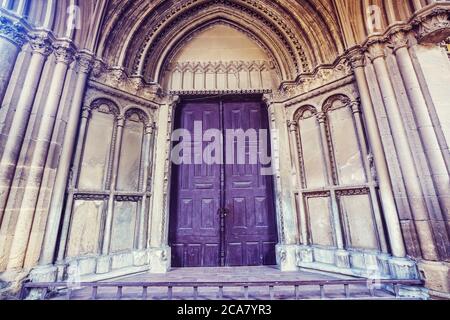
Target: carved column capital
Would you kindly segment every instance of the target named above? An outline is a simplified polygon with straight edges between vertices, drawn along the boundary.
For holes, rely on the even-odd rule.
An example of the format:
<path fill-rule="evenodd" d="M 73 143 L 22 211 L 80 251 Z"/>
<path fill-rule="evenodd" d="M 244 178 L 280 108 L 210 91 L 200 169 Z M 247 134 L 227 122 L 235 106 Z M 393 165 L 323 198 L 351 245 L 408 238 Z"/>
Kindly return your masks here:
<path fill-rule="evenodd" d="M 92 111 L 90 107 L 89 106 L 85 106 L 84 108 L 83 106 L 82 113 L 82 118 L 89 119 Z"/>
<path fill-rule="evenodd" d="M 145 135 L 151 135 L 153 134 L 155 129 L 156 129 L 154 124 L 152 123 L 150 123 L 145 126 Z"/>
<path fill-rule="evenodd" d="M 77 54 L 77 56 L 78 68 L 79 72 L 83 73 L 88 74 L 90 73 L 94 66 L 94 55 L 88 52 L 81 52 Z"/>
<path fill-rule="evenodd" d="M 389 41 L 389 45 L 393 50 L 395 52 L 400 49 L 403 48 L 407 48 L 409 43 L 408 39 L 408 35 L 406 31 L 401 30 L 394 33 L 390 35 Z"/>
<path fill-rule="evenodd" d="M 386 56 L 385 49 L 385 45 L 383 42 L 379 41 L 372 41 L 374 42 L 369 42 L 367 45 L 367 51 L 369 55 L 369 59 L 373 62 L 375 60 L 380 58 L 384 58 Z"/>
<path fill-rule="evenodd" d="M 437 7 L 421 16 L 416 18 L 412 23 L 416 28 L 416 36 L 419 43 L 431 43 L 435 44 L 439 43 L 443 41 L 450 36 L 450 21 L 449 17 L 450 13 L 450 9 L 442 7 Z"/>
<path fill-rule="evenodd" d="M 274 101 L 274 96 L 271 94 L 263 94 L 263 101 L 266 105 L 268 109 L 271 105 L 273 105 Z"/>
<path fill-rule="evenodd" d="M 74 59 L 76 51 L 71 41 L 67 41 L 63 40 L 65 41 L 58 41 L 54 43 L 54 55 L 55 53 L 57 63 L 62 63 L 68 65 L 72 63 Z"/>
<path fill-rule="evenodd" d="M 124 116 L 121 115 L 117 117 L 117 127 L 121 128 L 119 127 L 122 127 L 122 129 L 125 125 L 125 120 L 126 120 Z"/>
<path fill-rule="evenodd" d="M 350 104 L 351 109 L 354 114 L 358 114 L 361 113 L 361 108 L 360 101 L 358 100 L 354 100 L 356 101 L 351 101 Z"/>
<path fill-rule="evenodd" d="M 357 51 L 352 55 L 348 57 L 348 61 L 350 66 L 353 71 L 356 69 L 365 67 L 366 65 L 366 57 L 363 52 L 359 51 Z"/>
<path fill-rule="evenodd" d="M 27 36 L 25 27 L 19 22 L 11 20 L 3 16 L 0 16 L 0 37 L 6 38 L 8 40 L 20 48 L 22 47 L 27 40 Z"/>
<path fill-rule="evenodd" d="M 316 117 L 319 123 L 322 124 L 326 122 L 327 118 L 327 116 L 325 112 L 318 112 L 316 115 Z"/>
<path fill-rule="evenodd" d="M 40 54 L 46 57 L 51 54 L 53 50 L 52 43 L 52 42 L 48 33 L 43 32 L 41 33 L 34 33 L 30 35 L 30 43 L 33 53 L 38 54 Z"/>
<path fill-rule="evenodd" d="M 294 120 L 288 120 L 287 123 L 288 127 L 290 132 L 296 132 L 298 127 L 298 122 Z"/>

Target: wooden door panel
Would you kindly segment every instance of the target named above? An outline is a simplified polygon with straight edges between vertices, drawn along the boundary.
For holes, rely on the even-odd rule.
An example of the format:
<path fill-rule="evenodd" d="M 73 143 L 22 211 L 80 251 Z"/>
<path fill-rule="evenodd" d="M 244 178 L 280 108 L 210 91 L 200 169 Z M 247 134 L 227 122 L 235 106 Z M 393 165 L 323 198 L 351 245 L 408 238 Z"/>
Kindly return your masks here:
<path fill-rule="evenodd" d="M 193 163 L 189 164 L 173 165 L 172 179 L 171 210 L 170 245 L 176 249 L 172 251 L 173 267 L 183 267 L 218 266 L 219 261 L 220 223 L 218 212 L 220 205 L 220 164 L 209 165 L 201 161 L 194 160 L 202 154 L 195 154 L 195 144 L 191 142 L 191 158 Z M 220 129 L 220 122 L 219 103 L 198 104 L 189 103 L 182 106 L 176 118 L 176 127 L 186 129 L 193 134 L 195 121 L 202 123 L 203 131 L 213 128 Z M 200 149 L 203 150 L 203 144 Z"/>
<path fill-rule="evenodd" d="M 225 203 L 229 212 L 226 221 L 226 238 L 227 253 L 226 260 L 228 265 L 234 266 L 243 265 L 254 265 L 275 264 L 275 247 L 277 240 L 277 236 L 272 184 L 272 176 L 262 176 L 260 171 L 262 166 L 258 158 L 256 163 L 250 162 L 249 151 L 255 152 L 255 145 L 259 147 L 259 129 L 268 129 L 267 111 L 263 109 L 262 104 L 257 102 L 233 103 L 224 103 L 223 109 L 224 117 L 224 129 L 236 130 L 240 129 L 244 131 L 251 130 L 256 130 L 257 136 L 249 135 L 244 145 L 239 146 L 236 139 L 234 145 L 234 154 L 246 153 L 246 163 L 227 164 L 225 171 Z"/>

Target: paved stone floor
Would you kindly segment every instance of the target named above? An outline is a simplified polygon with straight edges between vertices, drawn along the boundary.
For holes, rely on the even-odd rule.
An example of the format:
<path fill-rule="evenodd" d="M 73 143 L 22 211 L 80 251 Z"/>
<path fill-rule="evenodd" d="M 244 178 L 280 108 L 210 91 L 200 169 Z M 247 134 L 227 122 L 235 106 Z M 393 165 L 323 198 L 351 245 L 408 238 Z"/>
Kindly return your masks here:
<path fill-rule="evenodd" d="M 238 267 L 236 268 L 183 268 L 175 269 L 166 274 L 154 274 L 144 273 L 108 280 L 108 282 L 226 282 L 250 282 L 255 281 L 260 282 L 318 280 L 351 279 L 351 277 L 309 271 L 291 272 L 281 272 L 274 267 Z M 249 287 L 248 298 L 252 300 L 270 300 L 269 286 Z M 299 299 L 321 299 L 320 286 L 302 286 L 299 290 Z M 240 287 L 223 288 L 223 300 L 238 300 L 245 299 L 244 288 Z M 295 299 L 295 287 L 275 287 L 273 294 L 274 299 L 280 300 Z M 363 285 L 351 285 L 350 289 L 352 298 L 357 299 L 373 298 L 367 286 Z M 217 300 L 219 296 L 219 288 L 198 288 L 198 300 Z M 168 288 L 148 288 L 147 300 L 168 300 Z M 193 287 L 188 288 L 173 288 L 173 300 L 191 300 L 193 296 Z M 326 299 L 345 299 L 345 294 L 343 286 L 327 287 L 325 291 Z M 124 288 L 122 300 L 141 300 L 142 288 Z M 116 288 L 99 288 L 97 294 L 97 300 L 113 299 L 116 297 Z M 90 299 L 92 290 L 88 288 L 73 290 L 72 299 L 79 300 Z M 374 298 L 383 299 L 392 299 L 393 295 L 383 290 L 376 290 Z M 65 296 L 58 296 L 53 299 L 65 299 Z"/>

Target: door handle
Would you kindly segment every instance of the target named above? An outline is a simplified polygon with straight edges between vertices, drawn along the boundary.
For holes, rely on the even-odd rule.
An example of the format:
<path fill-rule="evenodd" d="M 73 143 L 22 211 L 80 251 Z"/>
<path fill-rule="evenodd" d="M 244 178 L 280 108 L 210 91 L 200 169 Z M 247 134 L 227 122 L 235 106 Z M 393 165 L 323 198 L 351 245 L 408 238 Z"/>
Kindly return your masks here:
<path fill-rule="evenodd" d="M 218 211 L 218 215 L 220 215 L 222 217 L 227 217 L 227 215 L 231 212 L 226 208 L 220 208 Z"/>

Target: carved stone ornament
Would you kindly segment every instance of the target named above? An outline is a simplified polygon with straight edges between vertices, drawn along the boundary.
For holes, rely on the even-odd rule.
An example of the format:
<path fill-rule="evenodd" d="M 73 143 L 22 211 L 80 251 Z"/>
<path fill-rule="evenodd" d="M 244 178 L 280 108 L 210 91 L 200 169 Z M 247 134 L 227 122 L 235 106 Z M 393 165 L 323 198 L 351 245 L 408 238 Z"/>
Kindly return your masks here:
<path fill-rule="evenodd" d="M 370 42 L 367 45 L 367 50 L 369 55 L 369 59 L 372 61 L 373 61 L 379 58 L 383 58 L 386 56 L 385 49 L 385 44 L 378 40 Z"/>
<path fill-rule="evenodd" d="M 349 56 L 347 59 L 350 66 L 353 71 L 358 68 L 362 68 L 366 66 L 366 58 L 363 52 L 359 51 L 357 51 Z"/>
<path fill-rule="evenodd" d="M 114 68 L 107 66 L 102 60 L 96 60 L 93 67 L 91 79 L 96 82 L 128 93 L 146 99 L 152 100 L 160 95 L 160 86 L 156 84 L 146 82 L 143 77 L 137 76 L 129 76 L 125 70 L 121 68 Z"/>
<path fill-rule="evenodd" d="M 389 41 L 389 47 L 391 47 L 394 51 L 394 52 L 402 48 L 407 48 L 408 46 L 408 40 L 407 33 L 404 31 L 398 31 L 400 32 L 396 32 L 391 35 Z"/>
<path fill-rule="evenodd" d="M 78 70 L 83 73 L 88 74 L 90 73 L 94 66 L 94 58 L 93 54 L 86 52 L 81 52 L 77 54 Z"/>
<path fill-rule="evenodd" d="M 439 43 L 443 41 L 450 36 L 450 23 L 449 18 L 450 10 L 443 8 L 437 8 L 432 10 L 430 14 L 426 15 L 426 16 L 418 18 L 412 23 L 417 26 L 417 39 L 419 43 Z"/>
<path fill-rule="evenodd" d="M 0 16 L 0 36 L 7 39 L 19 47 L 23 46 L 27 39 L 26 30 L 20 23 L 13 21 L 3 16 Z"/>
<path fill-rule="evenodd" d="M 58 41 L 53 44 L 54 49 L 54 53 L 56 57 L 56 61 L 57 63 L 61 63 L 69 65 L 73 62 L 75 56 L 76 50 L 74 46 L 71 41 Z"/>
<path fill-rule="evenodd" d="M 40 55 L 46 56 L 50 55 L 53 51 L 52 42 L 48 33 L 44 32 L 39 32 L 41 33 L 34 33 L 30 35 L 30 43 L 33 53 L 38 54 L 42 54 Z"/>
<path fill-rule="evenodd" d="M 295 83 L 287 83 L 283 84 L 281 90 L 277 91 L 274 96 L 274 100 L 282 100 L 295 97 L 303 93 L 308 92 L 344 78 L 352 74 L 352 70 L 346 60 L 342 58 L 335 65 L 323 65 L 318 67 L 311 73 L 305 73 L 301 74 Z"/>

